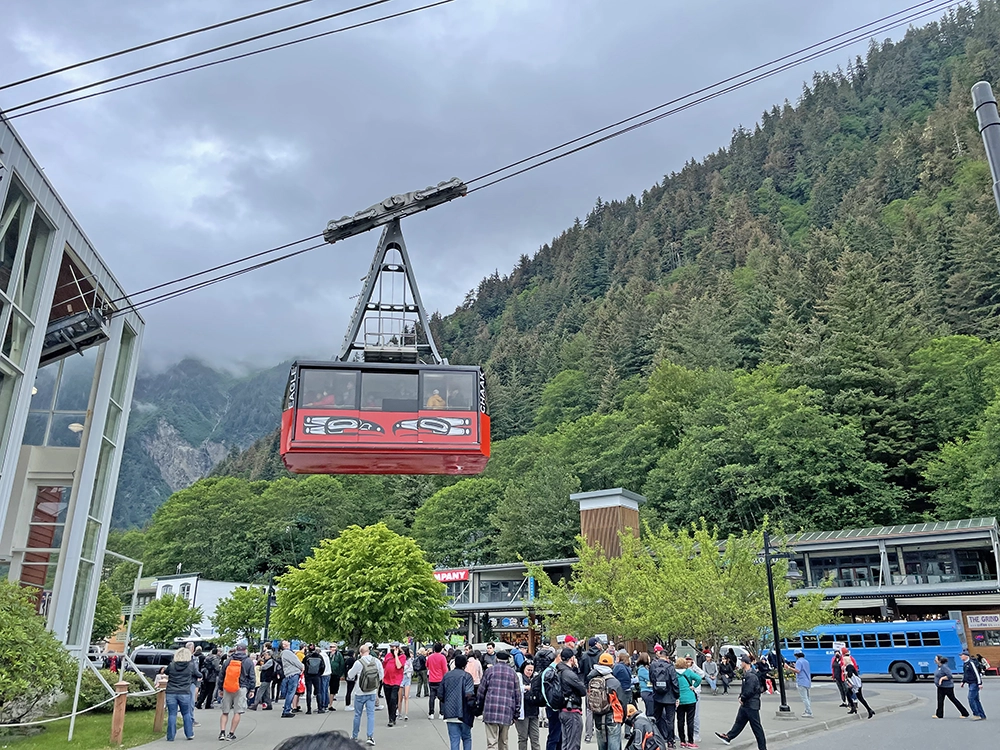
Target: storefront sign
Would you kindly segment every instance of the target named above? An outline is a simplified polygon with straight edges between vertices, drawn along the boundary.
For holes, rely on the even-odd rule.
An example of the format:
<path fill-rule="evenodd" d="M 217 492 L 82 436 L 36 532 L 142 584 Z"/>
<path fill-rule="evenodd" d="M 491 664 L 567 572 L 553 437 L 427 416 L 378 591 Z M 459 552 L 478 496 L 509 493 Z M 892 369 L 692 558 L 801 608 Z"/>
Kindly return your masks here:
<path fill-rule="evenodd" d="M 469 580 L 469 569 L 457 569 L 455 570 L 450 570 L 434 571 L 434 576 L 437 581 L 444 583 L 465 581 Z"/>
<path fill-rule="evenodd" d="M 969 629 L 1000 629 L 1000 614 L 982 614 L 978 615 L 967 615 L 967 623 Z"/>

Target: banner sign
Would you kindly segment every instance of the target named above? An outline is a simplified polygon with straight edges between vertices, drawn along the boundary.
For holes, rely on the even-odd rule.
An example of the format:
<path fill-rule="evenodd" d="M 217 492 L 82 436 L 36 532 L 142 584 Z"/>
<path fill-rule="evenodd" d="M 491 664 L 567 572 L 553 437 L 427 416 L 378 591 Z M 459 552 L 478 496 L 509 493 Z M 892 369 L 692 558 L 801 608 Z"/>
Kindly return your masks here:
<path fill-rule="evenodd" d="M 469 569 L 456 569 L 454 570 L 446 570 L 434 571 L 434 576 L 436 580 L 443 583 L 467 581 L 469 580 Z"/>
<path fill-rule="evenodd" d="M 1000 629 L 1000 614 L 982 614 L 978 615 L 967 615 L 967 624 L 970 629 Z"/>

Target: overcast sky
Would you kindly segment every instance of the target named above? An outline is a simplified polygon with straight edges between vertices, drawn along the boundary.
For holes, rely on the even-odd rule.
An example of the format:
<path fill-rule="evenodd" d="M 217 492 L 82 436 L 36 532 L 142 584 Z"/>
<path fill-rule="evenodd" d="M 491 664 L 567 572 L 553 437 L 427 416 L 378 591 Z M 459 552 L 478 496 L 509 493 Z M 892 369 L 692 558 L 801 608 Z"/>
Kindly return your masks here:
<path fill-rule="evenodd" d="M 12 122 L 124 288 L 134 290 L 321 231 L 328 220 L 360 210 L 394 193 L 409 191 L 455 176 L 468 179 L 727 76 L 908 6 L 913 0 L 839 0 L 835 3 L 804 3 L 800 0 L 615 0 L 459 0 L 443 7 L 23 118 Z M 733 127 L 753 124 L 771 104 L 796 99 L 814 69 L 833 69 L 867 48 L 863 43 L 402 223 L 424 301 L 430 309 L 449 313 L 486 274 L 509 272 L 520 254 L 533 252 L 590 210 L 596 200 L 635 195 L 686 163 L 728 144 Z M 219 365 L 270 365 L 294 356 L 328 356 L 338 349 L 378 237 L 370 233 L 146 310 L 145 361 L 158 367 L 190 354 Z M 96 55 L 278 4 L 276 0 L 6 0 L 0 40 L 0 80 L 13 80 Z M 317 0 L 297 8 L 0 93 L 0 106 L 9 107 L 92 80 L 359 4 L 361 0 Z M 422 4 L 419 0 L 395 0 L 380 7 L 278 38 L 289 39 Z"/>

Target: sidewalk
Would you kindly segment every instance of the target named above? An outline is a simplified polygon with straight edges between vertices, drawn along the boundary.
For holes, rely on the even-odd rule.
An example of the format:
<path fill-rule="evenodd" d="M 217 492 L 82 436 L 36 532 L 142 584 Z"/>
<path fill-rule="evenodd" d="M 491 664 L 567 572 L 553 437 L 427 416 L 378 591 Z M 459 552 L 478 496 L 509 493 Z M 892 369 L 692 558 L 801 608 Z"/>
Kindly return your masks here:
<path fill-rule="evenodd" d="M 280 719 L 280 710 L 244 713 L 233 750 L 270 750 L 287 737 L 329 731 L 341 731 L 351 735 L 354 709 L 345 710 L 341 696 L 335 713 L 305 715 L 304 711 L 292 719 Z M 791 720 L 775 718 L 779 702 L 778 694 L 763 697 L 761 715 L 768 741 L 775 741 L 840 726 L 848 722 L 862 722 L 868 719 L 847 715 L 847 710 L 839 707 L 840 699 L 835 684 L 821 683 L 812 689 L 813 718 Z M 411 698 L 409 721 L 399 719 L 395 727 L 388 729 L 386 710 L 376 712 L 375 737 L 377 745 L 399 750 L 445 749 L 449 747 L 446 724 L 440 720 L 431 721 L 427 717 L 427 700 Z M 738 710 L 737 691 L 729 696 L 703 694 L 700 709 L 701 746 L 706 748 L 723 746 L 713 733 L 728 731 Z M 183 742 L 184 750 L 204 750 L 224 747 L 226 743 L 218 741 L 220 711 L 216 709 L 195 711 L 195 717 L 202 725 L 195 729 L 195 739 L 190 743 L 184 742 L 182 732 L 178 732 L 178 741 Z M 865 684 L 866 698 L 874 710 L 881 713 L 915 704 L 919 699 L 913 693 L 896 691 L 881 693 L 877 684 Z M 748 727 L 732 745 L 733 749 L 755 747 L 754 738 Z M 485 730 L 478 720 L 473 730 L 473 747 L 486 748 Z M 794 715 L 798 717 L 803 710 L 793 687 L 787 696 Z M 143 747 L 165 750 L 165 738 Z M 516 747 L 516 730 L 510 727 L 510 746 Z M 363 719 L 360 737 L 365 740 L 365 724 Z M 541 739 L 544 748 L 546 729 L 541 729 Z M 596 741 L 584 748 L 597 748 Z M 869 721 L 880 721 L 878 715 Z M 128 718 L 124 731 L 128 732 Z"/>

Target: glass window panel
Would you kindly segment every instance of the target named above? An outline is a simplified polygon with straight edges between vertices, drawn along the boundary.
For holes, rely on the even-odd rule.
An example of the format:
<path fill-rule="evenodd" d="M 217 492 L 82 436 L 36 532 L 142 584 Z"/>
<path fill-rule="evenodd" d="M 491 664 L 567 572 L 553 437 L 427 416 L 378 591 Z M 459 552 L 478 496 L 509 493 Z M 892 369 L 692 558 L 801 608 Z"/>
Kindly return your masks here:
<path fill-rule="evenodd" d="M 49 411 L 53 406 L 57 377 L 59 370 L 59 363 L 53 363 L 38 370 L 36 376 L 29 410 L 38 411 Z"/>
<path fill-rule="evenodd" d="M 476 383 L 476 374 L 469 372 L 461 372 L 451 373 L 436 371 L 427 371 L 422 374 L 423 381 L 422 385 L 423 403 L 424 408 L 433 409 L 469 411 L 474 410 Z"/>
<path fill-rule="evenodd" d="M 928 646 L 939 646 L 941 643 L 939 631 L 926 631 L 922 633 L 923 645 Z"/>
<path fill-rule="evenodd" d="M 22 233 L 31 202 L 27 196 L 18 186 L 16 182 L 11 182 L 2 212 L 0 212 L 0 289 L 9 293 L 10 282 L 17 256 L 17 251 Z"/>
<path fill-rule="evenodd" d="M 878 633 L 877 636 L 877 642 L 878 646 L 884 648 L 892 646 L 892 640 L 890 634 L 884 633 Z"/>
<path fill-rule="evenodd" d="M 65 486 L 37 486 L 33 511 L 31 519 L 32 523 L 65 523 L 71 494 L 71 487 Z"/>
<path fill-rule="evenodd" d="M 921 645 L 921 634 L 918 632 L 906 632 L 907 641 L 909 646 L 917 646 Z"/>
<path fill-rule="evenodd" d="M 26 547 L 42 549 L 51 548 L 60 548 L 62 541 L 64 528 L 64 524 L 30 524 L 26 543 Z"/>
<path fill-rule="evenodd" d="M 10 406 L 17 381 L 20 376 L 12 374 L 6 371 L 0 370 L 0 453 L 5 444 L 7 433 L 6 427 Z"/>
<path fill-rule="evenodd" d="M 362 375 L 362 386 L 361 395 L 362 409 L 379 410 L 389 412 L 415 412 L 419 409 L 418 388 L 418 377 L 416 373 L 396 373 L 366 372 Z"/>
<path fill-rule="evenodd" d="M 907 646 L 906 638 L 905 634 L 901 633 L 893 633 L 892 638 L 893 646 Z"/>
<path fill-rule="evenodd" d="M 83 639 L 82 632 L 85 609 L 89 598 L 94 565 L 86 561 L 80 561 L 70 615 L 67 645 L 80 645 Z"/>
<path fill-rule="evenodd" d="M 95 518 L 102 518 L 105 507 L 111 493 L 108 480 L 110 473 L 111 462 L 115 447 L 106 440 L 102 440 L 102 445 L 99 457 L 96 478 L 90 502 L 89 515 Z"/>
<path fill-rule="evenodd" d="M 815 635 L 802 635 L 802 647 L 805 649 L 815 649 L 819 647 L 819 638 Z"/>
<path fill-rule="evenodd" d="M 168 584 L 163 586 L 161 590 L 161 596 L 169 595 L 173 593 L 173 589 L 172 585 Z"/>
<path fill-rule="evenodd" d="M 101 528 L 101 524 L 94 519 L 88 518 L 86 524 L 85 532 L 81 556 L 85 559 L 92 561 L 96 560 L 96 551 L 98 544 L 98 540 Z"/>
<path fill-rule="evenodd" d="M 104 437 L 111 442 L 115 442 L 122 414 L 122 409 L 110 401 L 108 409 L 104 433 Z"/>
<path fill-rule="evenodd" d="M 819 636 L 819 648 L 824 649 L 833 649 L 834 636 L 824 634 Z"/>
<path fill-rule="evenodd" d="M 35 306 L 40 283 L 41 270 L 44 264 L 45 251 L 52 232 L 51 228 L 36 207 L 25 251 L 25 260 L 20 275 L 20 283 L 14 290 L 14 301 L 33 318 L 37 320 L 37 313 Z"/>
<path fill-rule="evenodd" d="M 850 634 L 848 644 L 851 649 L 863 648 L 863 642 L 861 634 Z"/>
<path fill-rule="evenodd" d="M 874 648 L 878 646 L 876 634 L 864 634 L 863 638 L 864 648 Z"/>
<path fill-rule="evenodd" d="M 29 413 L 27 418 L 24 436 L 22 440 L 22 445 L 27 445 L 40 446 L 44 444 L 45 431 L 48 424 L 48 413 Z"/>
<path fill-rule="evenodd" d="M 179 594 L 182 598 L 186 600 L 190 600 L 191 592 L 191 584 L 185 583 L 180 585 L 179 590 Z"/>
<path fill-rule="evenodd" d="M 126 324 L 123 329 L 122 337 L 111 394 L 112 398 L 117 404 L 122 405 L 126 389 L 126 385 L 136 338 L 135 332 Z"/>
<path fill-rule="evenodd" d="M 347 370 L 329 370 L 305 369 L 301 372 L 299 392 L 299 406 L 310 408 L 326 408 L 357 409 L 357 386 L 358 372 Z"/>
<path fill-rule="evenodd" d="M 23 564 L 21 570 L 20 583 L 28 586 L 32 586 L 50 591 L 52 590 L 57 571 L 57 562 L 45 564 Z"/>
<path fill-rule="evenodd" d="M 32 327 L 30 323 L 16 311 L 12 309 L 2 347 L 2 353 L 10 359 L 17 367 L 22 367 L 29 333 Z"/>
<path fill-rule="evenodd" d="M 102 347 L 95 346 L 85 350 L 82 355 L 73 356 L 64 360 L 56 402 L 55 410 L 85 412 L 88 408 L 93 382 L 97 357 Z"/>
<path fill-rule="evenodd" d="M 79 447 L 81 443 L 83 428 L 86 417 L 86 413 L 66 414 L 57 413 L 53 415 L 47 445 L 55 447 Z"/>

